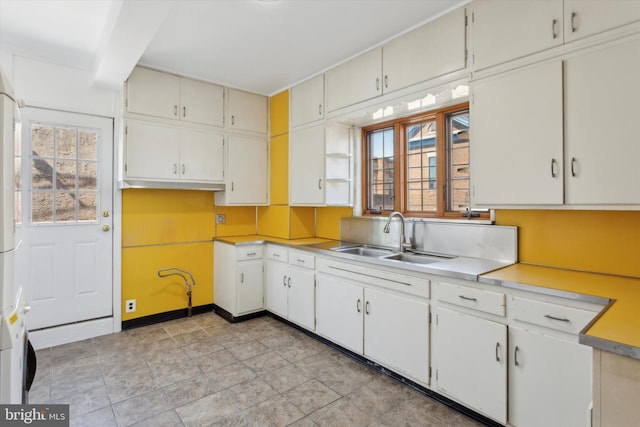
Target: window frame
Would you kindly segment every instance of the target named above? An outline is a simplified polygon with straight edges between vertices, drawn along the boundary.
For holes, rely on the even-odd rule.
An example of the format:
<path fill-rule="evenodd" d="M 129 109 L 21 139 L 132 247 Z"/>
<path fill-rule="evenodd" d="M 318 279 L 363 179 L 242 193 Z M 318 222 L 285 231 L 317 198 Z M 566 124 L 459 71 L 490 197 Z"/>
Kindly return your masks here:
<path fill-rule="evenodd" d="M 361 183 L 362 215 L 388 215 L 393 211 L 387 210 L 378 211 L 369 209 L 368 203 L 369 195 L 369 151 L 367 133 L 371 131 L 387 128 L 394 128 L 394 211 L 398 211 L 408 216 L 415 217 L 453 219 L 459 219 L 468 217 L 461 211 L 446 211 L 448 195 L 448 173 L 447 142 L 450 131 L 447 126 L 447 119 L 450 115 L 458 112 L 469 111 L 469 102 L 464 102 L 409 116 L 373 124 L 362 128 L 361 160 L 362 158 Z M 436 208 L 435 212 L 415 211 L 408 210 L 407 166 L 408 160 L 407 154 L 406 127 L 429 120 L 434 120 L 436 125 L 436 148 L 435 152 L 436 160 Z M 480 212 L 479 217 L 474 213 L 473 219 L 479 219 L 484 220 L 489 218 L 489 212 Z"/>

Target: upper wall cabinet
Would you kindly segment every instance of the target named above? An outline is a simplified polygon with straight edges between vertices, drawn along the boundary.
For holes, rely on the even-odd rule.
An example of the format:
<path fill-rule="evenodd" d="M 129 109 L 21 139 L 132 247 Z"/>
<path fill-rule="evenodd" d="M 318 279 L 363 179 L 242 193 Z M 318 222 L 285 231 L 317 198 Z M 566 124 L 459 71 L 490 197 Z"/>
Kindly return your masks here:
<path fill-rule="evenodd" d="M 565 43 L 592 35 L 640 20 L 640 2 L 635 0 L 592 0 L 588 1 L 580 0 L 564 0 L 565 9 L 564 14 L 565 23 L 564 27 Z"/>
<path fill-rule="evenodd" d="M 324 111 L 325 107 L 324 98 L 324 75 L 319 75 L 291 88 L 290 92 L 291 116 L 291 126 L 295 127 L 316 121 L 324 118 Z"/>
<path fill-rule="evenodd" d="M 326 74 L 327 113 L 388 93 L 453 72 L 464 69 L 466 65 L 465 54 L 466 48 L 465 9 L 459 9 L 395 39 L 381 47 L 376 48 L 330 70 Z"/>
<path fill-rule="evenodd" d="M 229 89 L 228 94 L 228 112 L 227 127 L 231 129 L 245 131 L 255 132 L 265 134 L 267 133 L 268 113 L 268 99 L 264 96 L 234 89 Z"/>
<path fill-rule="evenodd" d="M 473 3 L 472 20 L 473 47 L 472 68 L 477 71 L 517 59 L 612 29 L 640 20 L 640 2 L 625 0 L 549 0 L 545 1 L 533 0 L 510 1 L 506 0 L 477 0 Z"/>
<path fill-rule="evenodd" d="M 208 125 L 222 126 L 224 119 L 224 89 L 220 86 L 190 79 L 180 77 L 140 67 L 136 67 L 131 74 L 127 82 L 127 112 Z"/>

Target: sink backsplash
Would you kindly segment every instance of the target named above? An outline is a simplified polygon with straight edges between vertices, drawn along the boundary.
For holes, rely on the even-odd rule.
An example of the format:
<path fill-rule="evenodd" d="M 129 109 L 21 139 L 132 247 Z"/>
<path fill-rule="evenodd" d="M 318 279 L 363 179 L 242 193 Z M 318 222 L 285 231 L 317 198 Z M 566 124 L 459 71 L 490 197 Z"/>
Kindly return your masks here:
<path fill-rule="evenodd" d="M 405 222 L 405 236 L 413 238 L 416 250 L 447 255 L 489 259 L 513 262 L 517 262 L 517 227 L 482 224 L 437 221 L 414 218 L 407 218 Z M 390 233 L 383 232 L 387 217 L 352 217 L 341 219 L 340 240 L 399 249 L 401 229 L 401 220 L 395 217 L 391 222 Z"/>

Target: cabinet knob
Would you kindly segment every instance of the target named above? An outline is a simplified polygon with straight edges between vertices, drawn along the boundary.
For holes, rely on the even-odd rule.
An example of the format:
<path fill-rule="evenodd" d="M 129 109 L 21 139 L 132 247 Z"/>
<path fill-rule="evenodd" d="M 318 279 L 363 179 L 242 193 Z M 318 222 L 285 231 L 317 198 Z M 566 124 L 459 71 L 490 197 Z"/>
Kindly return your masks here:
<path fill-rule="evenodd" d="M 103 225 L 102 229 L 104 232 L 108 232 L 110 230 L 110 226 L 108 225 Z"/>

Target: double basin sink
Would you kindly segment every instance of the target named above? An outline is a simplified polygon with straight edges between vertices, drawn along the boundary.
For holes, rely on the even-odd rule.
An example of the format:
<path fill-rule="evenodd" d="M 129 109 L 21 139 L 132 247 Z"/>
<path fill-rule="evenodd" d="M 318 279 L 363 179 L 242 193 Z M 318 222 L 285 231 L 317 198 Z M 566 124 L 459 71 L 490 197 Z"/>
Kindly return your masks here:
<path fill-rule="evenodd" d="M 406 263 L 419 264 L 429 264 L 442 261 L 453 258 L 450 256 L 446 256 L 430 254 L 425 254 L 410 252 L 400 252 L 390 249 L 367 245 L 356 245 L 354 246 L 345 246 L 332 248 L 333 251 L 345 254 L 363 256 L 363 257 L 376 258 L 383 260 L 397 261 Z"/>

